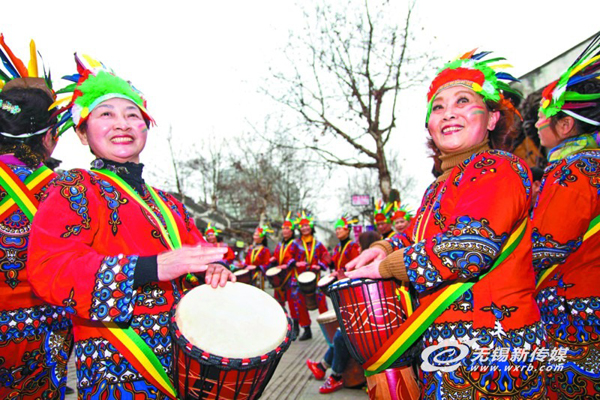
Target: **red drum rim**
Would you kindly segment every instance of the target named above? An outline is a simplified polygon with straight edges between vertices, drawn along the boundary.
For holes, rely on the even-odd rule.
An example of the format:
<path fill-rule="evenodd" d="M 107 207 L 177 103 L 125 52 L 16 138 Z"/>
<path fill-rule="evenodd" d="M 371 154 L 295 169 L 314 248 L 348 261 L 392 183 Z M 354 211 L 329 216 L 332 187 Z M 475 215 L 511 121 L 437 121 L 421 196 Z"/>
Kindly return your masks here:
<path fill-rule="evenodd" d="M 186 354 L 204 365 L 217 367 L 222 370 L 237 370 L 241 371 L 246 370 L 253 369 L 265 363 L 274 361 L 284 353 L 289 347 L 291 343 L 291 334 L 292 330 L 290 317 L 286 317 L 288 322 L 286 335 L 283 341 L 274 349 L 262 355 L 248 358 L 233 358 L 223 357 L 206 352 L 189 342 L 179 330 L 176 320 L 175 312 L 180 299 L 176 299 L 170 311 L 170 319 L 169 330 L 175 343 L 171 345 L 177 345 Z"/>

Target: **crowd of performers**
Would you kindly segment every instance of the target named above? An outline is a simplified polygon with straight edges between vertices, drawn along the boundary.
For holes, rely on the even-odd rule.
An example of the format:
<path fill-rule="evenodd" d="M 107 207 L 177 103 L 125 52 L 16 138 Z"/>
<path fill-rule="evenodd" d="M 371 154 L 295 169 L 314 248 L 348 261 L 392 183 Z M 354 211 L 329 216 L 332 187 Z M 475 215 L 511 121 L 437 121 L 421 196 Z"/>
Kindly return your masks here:
<path fill-rule="evenodd" d="M 600 37 L 596 38 L 563 74 L 543 91 L 537 126 L 542 145 L 548 149 L 548 165 L 542 177 L 539 193 L 535 199 L 530 169 L 523 160 L 506 151 L 520 115 L 509 98 L 520 94 L 507 83 L 516 79 L 502 70 L 502 58 L 472 51 L 441 67 L 427 92 L 426 128 L 434 160 L 435 181 L 429 186 L 413 219 L 396 204 L 377 203 L 375 220 L 382 239 L 361 247 L 349 237 L 352 220 L 343 216 L 335 225 L 339 243 L 332 254 L 315 238 L 313 217 L 304 213 L 283 222 L 283 239 L 271 254 L 267 241 L 268 227 L 257 228 L 243 268 L 259 276 L 276 267 L 284 271 L 284 283 L 274 288 L 277 300 L 288 307 L 298 341 L 312 338 L 309 306 L 324 314 L 328 306 L 321 292 L 311 305 L 301 289 L 301 273 L 332 271 L 341 278 L 396 281 L 411 297 L 404 324 L 363 367 L 370 378 L 387 374 L 395 360 L 406 356 L 408 347 L 419 350 L 407 368 L 417 369 L 418 396 L 423 399 L 595 399 L 600 392 L 600 298 L 599 274 L 600 166 Z M 0 35 L 1 56 L 0 129 L 0 389 L 1 399 L 48 399 L 64 397 L 68 356 L 75 357 L 79 399 L 175 398 L 167 374 L 172 367 L 169 313 L 173 304 L 188 289 L 203 282 L 216 288 L 236 279 L 236 274 L 219 262 L 233 257 L 227 246 L 214 245 L 216 229 L 201 234 L 183 205 L 168 193 L 145 184 L 140 156 L 153 122 L 140 91 L 92 57 L 75 55 L 76 73 L 65 77 L 70 83 L 56 91 L 49 76 L 38 69 L 36 45 L 31 42 L 31 60 L 27 66 L 10 50 Z M 45 165 L 62 134 L 71 128 L 96 158 L 89 169 L 72 169 L 58 176 Z M 320 390 L 325 394 L 341 388 L 341 371 L 336 362 L 348 341 L 343 340 L 319 361 L 306 363 L 316 378 L 321 380 L 330 366 L 333 372 Z M 404 389 L 394 381 L 387 390 L 398 396 Z"/>

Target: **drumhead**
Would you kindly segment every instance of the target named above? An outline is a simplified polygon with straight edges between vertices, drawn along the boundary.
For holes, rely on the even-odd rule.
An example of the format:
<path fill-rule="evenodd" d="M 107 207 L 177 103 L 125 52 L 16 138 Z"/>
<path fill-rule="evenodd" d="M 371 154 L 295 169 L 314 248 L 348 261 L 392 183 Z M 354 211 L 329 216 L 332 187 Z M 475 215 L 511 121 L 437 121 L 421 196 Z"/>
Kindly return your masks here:
<path fill-rule="evenodd" d="M 320 324 L 325 324 L 337 320 L 337 316 L 335 310 L 329 310 L 319 315 L 316 320 Z"/>
<path fill-rule="evenodd" d="M 176 308 L 175 319 L 180 332 L 191 343 L 203 351 L 222 357 L 233 358 L 247 358 L 261 356 L 273 350 L 283 342 L 286 336 L 288 326 L 288 322 L 283 309 L 275 299 L 263 291 L 250 285 L 228 282 L 225 287 L 213 288 L 209 285 L 201 285 L 187 292 L 180 301 Z"/>
<path fill-rule="evenodd" d="M 268 269 L 266 273 L 267 276 L 269 277 L 274 276 L 278 274 L 282 271 L 282 269 L 278 267 L 273 267 L 269 269 Z"/>
<path fill-rule="evenodd" d="M 310 271 L 305 271 L 298 276 L 298 282 L 303 283 L 308 283 L 313 281 L 316 280 L 316 275 L 314 272 Z"/>
<path fill-rule="evenodd" d="M 249 271 L 244 269 L 240 270 L 238 270 L 233 273 L 234 275 L 238 276 L 243 275 L 249 273 Z"/>
<path fill-rule="evenodd" d="M 320 287 L 326 286 L 328 285 L 336 279 L 336 276 L 332 274 L 330 274 L 320 279 L 317 284 Z"/>

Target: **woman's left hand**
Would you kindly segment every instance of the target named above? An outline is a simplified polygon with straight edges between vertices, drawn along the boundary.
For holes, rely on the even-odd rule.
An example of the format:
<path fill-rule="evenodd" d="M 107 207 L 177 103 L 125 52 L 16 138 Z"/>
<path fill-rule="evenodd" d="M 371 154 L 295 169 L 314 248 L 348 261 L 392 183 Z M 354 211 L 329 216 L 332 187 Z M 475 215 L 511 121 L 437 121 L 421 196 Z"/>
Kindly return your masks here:
<path fill-rule="evenodd" d="M 371 263 L 360 268 L 345 272 L 346 277 L 354 279 L 359 278 L 382 279 L 382 277 L 379 271 L 379 265 L 382 260 L 376 260 Z"/>
<path fill-rule="evenodd" d="M 205 283 L 211 285 L 214 289 L 218 286 L 224 287 L 227 281 L 236 282 L 236 277 L 231 271 L 219 264 L 209 264 L 205 274 Z"/>

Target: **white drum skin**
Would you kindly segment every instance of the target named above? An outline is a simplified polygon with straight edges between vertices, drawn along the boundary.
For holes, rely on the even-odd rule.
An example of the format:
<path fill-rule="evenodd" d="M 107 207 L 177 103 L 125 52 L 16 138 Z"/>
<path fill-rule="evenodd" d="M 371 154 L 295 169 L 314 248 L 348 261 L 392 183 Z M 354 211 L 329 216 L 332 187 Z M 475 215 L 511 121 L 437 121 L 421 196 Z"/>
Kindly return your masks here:
<path fill-rule="evenodd" d="M 232 358 L 247 358 L 261 356 L 275 349 L 286 337 L 288 322 L 282 307 L 269 295 L 261 290 L 246 284 L 228 282 L 225 286 L 214 289 L 209 285 L 201 285 L 187 292 L 180 301 L 176 310 L 175 317 L 179 330 L 188 341 L 203 351 L 223 357 Z"/>

